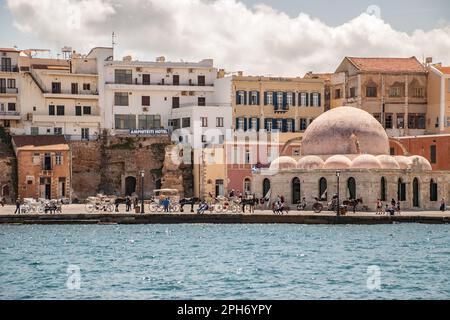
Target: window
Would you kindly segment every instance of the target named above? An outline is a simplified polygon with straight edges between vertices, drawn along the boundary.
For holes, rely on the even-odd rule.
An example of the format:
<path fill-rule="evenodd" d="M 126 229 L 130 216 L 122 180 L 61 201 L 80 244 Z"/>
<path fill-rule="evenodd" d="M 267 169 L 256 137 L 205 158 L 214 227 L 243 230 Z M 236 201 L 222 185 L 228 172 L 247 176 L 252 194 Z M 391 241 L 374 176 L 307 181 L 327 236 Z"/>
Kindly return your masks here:
<path fill-rule="evenodd" d="M 366 87 L 366 97 L 377 97 L 377 88 L 375 87 Z"/>
<path fill-rule="evenodd" d="M 257 91 L 253 91 L 251 92 L 250 105 L 258 105 L 258 93 Z"/>
<path fill-rule="evenodd" d="M 59 82 L 52 82 L 52 93 L 55 94 L 60 94 L 61 92 L 61 83 Z"/>
<path fill-rule="evenodd" d="M 243 91 L 237 91 L 237 97 L 236 95 L 237 101 L 236 105 L 244 105 L 245 103 L 245 92 Z"/>
<path fill-rule="evenodd" d="M 118 106 L 128 106 L 129 104 L 129 100 L 128 93 L 126 92 L 116 92 L 115 95 L 115 105 Z"/>
<path fill-rule="evenodd" d="M 247 150 L 245 152 L 245 164 L 250 164 L 250 152 L 251 151 Z"/>
<path fill-rule="evenodd" d="M 430 181 L 430 201 L 438 201 L 438 186 L 436 182 L 432 179 Z"/>
<path fill-rule="evenodd" d="M 225 135 L 219 135 L 219 144 L 223 144 L 225 139 Z"/>
<path fill-rule="evenodd" d="M 401 95 L 401 87 L 397 86 L 393 87 L 392 86 L 389 90 L 389 96 L 392 97 L 400 97 Z"/>
<path fill-rule="evenodd" d="M 14 79 L 8 79 L 7 84 L 8 82 L 8 88 L 12 88 L 10 89 L 16 88 L 16 80 Z"/>
<path fill-rule="evenodd" d="M 64 116 L 65 112 L 65 106 L 61 105 L 59 105 L 56 107 L 57 115 L 58 116 Z"/>
<path fill-rule="evenodd" d="M 292 106 L 293 104 L 293 94 L 290 92 L 288 92 L 287 95 L 287 104 L 288 106 Z"/>
<path fill-rule="evenodd" d="M 206 117 L 201 117 L 201 126 L 204 127 L 208 127 L 208 118 Z"/>
<path fill-rule="evenodd" d="M 90 83 L 84 83 L 83 86 L 83 90 L 86 91 L 90 91 L 91 90 Z"/>
<path fill-rule="evenodd" d="M 266 130 L 269 132 L 273 131 L 272 130 L 273 124 L 270 118 L 269 121 L 266 121 Z"/>
<path fill-rule="evenodd" d="M 150 106 L 150 96 L 142 96 L 141 101 L 142 99 L 141 103 L 142 101 L 142 106 Z"/>
<path fill-rule="evenodd" d="M 56 153 L 55 158 L 55 164 L 58 165 L 62 165 L 62 154 L 60 153 Z"/>
<path fill-rule="evenodd" d="M 86 115 L 91 115 L 91 106 L 83 106 L 83 114 Z"/>
<path fill-rule="evenodd" d="M 8 111 L 16 111 L 16 103 L 8 103 Z"/>
<path fill-rule="evenodd" d="M 41 161 L 40 158 L 40 154 L 38 153 L 33 153 L 32 161 L 33 165 L 39 165 Z"/>
<path fill-rule="evenodd" d="M 273 105 L 273 92 L 266 92 L 267 105 Z"/>
<path fill-rule="evenodd" d="M 385 117 L 385 128 L 388 129 L 392 129 L 392 125 L 393 123 L 392 118 L 392 114 L 386 114 Z"/>
<path fill-rule="evenodd" d="M 318 197 L 320 200 L 321 201 L 327 201 L 327 181 L 326 179 L 322 177 L 319 181 L 319 193 Z"/>
<path fill-rule="evenodd" d="M 145 85 L 149 85 L 151 84 L 150 79 L 150 74 L 142 74 L 142 84 Z"/>
<path fill-rule="evenodd" d="M 173 85 L 174 85 L 178 86 L 179 84 L 179 75 L 173 75 Z"/>
<path fill-rule="evenodd" d="M 31 127 L 31 135 L 39 135 L 39 128 L 37 127 Z"/>
<path fill-rule="evenodd" d="M 244 181 L 244 193 L 251 193 L 251 180 L 248 178 L 247 177 Z"/>
<path fill-rule="evenodd" d="M 350 91 L 349 93 L 349 97 L 351 98 L 355 98 L 356 96 L 356 89 L 355 87 L 351 87 L 349 91 Z"/>
<path fill-rule="evenodd" d="M 243 118 L 238 118 L 238 128 L 235 129 L 240 130 L 244 130 L 245 125 L 244 124 L 245 119 Z"/>
<path fill-rule="evenodd" d="M 55 106 L 53 105 L 49 105 L 49 115 L 54 116 L 55 114 Z"/>
<path fill-rule="evenodd" d="M 258 120 L 260 119 L 256 118 L 251 118 L 250 120 L 251 128 L 254 130 L 258 130 Z"/>
<path fill-rule="evenodd" d="M 382 123 L 381 116 L 381 114 L 379 113 L 375 113 L 371 115 L 379 122 Z"/>
<path fill-rule="evenodd" d="M 390 155 L 393 155 L 391 156 L 395 155 L 395 148 L 394 147 L 390 147 Z"/>
<path fill-rule="evenodd" d="M 180 106 L 180 98 L 178 97 L 172 97 L 172 108 L 179 108 Z"/>
<path fill-rule="evenodd" d="M 205 76 L 203 75 L 199 75 L 198 78 L 198 86 L 205 86 L 206 82 L 205 80 Z"/>
<path fill-rule="evenodd" d="M 334 98 L 336 99 L 340 99 L 341 97 L 341 89 L 337 89 L 335 90 L 335 94 Z"/>
<path fill-rule="evenodd" d="M 348 197 L 350 200 L 354 199 L 352 200 L 356 199 L 356 182 L 354 178 L 352 177 L 350 177 L 347 181 L 347 185 Z"/>
<path fill-rule="evenodd" d="M 307 93 L 303 92 L 301 93 L 300 94 L 300 106 L 307 106 L 308 102 L 307 104 Z"/>
<path fill-rule="evenodd" d="M 406 185 L 401 178 L 398 181 L 398 186 L 397 199 L 400 201 L 406 201 Z"/>
<path fill-rule="evenodd" d="M 198 106 L 206 106 L 206 98 L 204 97 L 198 97 Z"/>
<path fill-rule="evenodd" d="M 78 94 L 78 83 L 72 83 L 71 86 L 71 93 L 74 94 Z"/>
<path fill-rule="evenodd" d="M 174 130 L 179 129 L 180 129 L 181 125 L 180 124 L 180 119 L 172 119 L 172 126 Z"/>
<path fill-rule="evenodd" d="M 161 116 L 159 115 L 139 115 L 139 129 L 145 129 L 143 130 L 150 129 L 160 129 L 161 127 Z"/>
<path fill-rule="evenodd" d="M 436 164 L 437 162 L 437 150 L 436 145 L 431 145 L 430 148 L 430 161 L 432 164 Z"/>
<path fill-rule="evenodd" d="M 81 139 L 84 140 L 89 140 L 89 128 L 82 128 L 81 131 Z"/>
<path fill-rule="evenodd" d="M 409 114 L 408 117 L 408 125 L 410 129 L 425 129 L 425 114 Z"/>
<path fill-rule="evenodd" d="M 320 106 L 319 99 L 319 93 L 313 93 L 312 96 L 312 106 L 316 107 Z"/>
<path fill-rule="evenodd" d="M 425 91 L 424 88 L 419 88 L 421 87 L 417 88 L 418 87 L 414 88 L 413 89 L 413 97 L 416 98 L 424 98 L 425 94 L 424 95 Z"/>
<path fill-rule="evenodd" d="M 222 117 L 216 117 L 216 127 L 223 127 L 224 125 L 224 118 Z"/>
<path fill-rule="evenodd" d="M 116 69 L 115 72 L 115 83 L 118 84 L 132 84 L 132 70 L 130 69 Z"/>
<path fill-rule="evenodd" d="M 403 129 L 404 127 L 404 114 L 397 114 L 397 128 L 399 129 Z"/>
<path fill-rule="evenodd" d="M 380 200 L 382 201 L 386 201 L 386 179 L 383 177 L 382 176 L 380 183 Z"/>
<path fill-rule="evenodd" d="M 300 131 L 305 131 L 307 128 L 307 119 L 305 118 L 301 118 L 300 121 Z"/>
<path fill-rule="evenodd" d="M 283 106 L 283 92 L 278 92 L 277 95 L 277 101 L 278 107 Z"/>
<path fill-rule="evenodd" d="M 51 155 L 50 153 L 46 153 L 44 156 L 44 162 L 42 163 L 43 167 L 42 169 L 45 170 L 52 170 L 52 162 Z"/>
<path fill-rule="evenodd" d="M 75 106 L 75 115 L 78 116 L 82 116 L 82 107 L 80 106 Z"/>
<path fill-rule="evenodd" d="M 62 135 L 62 128 L 60 127 L 55 127 L 54 130 L 54 134 L 57 135 Z"/>
<path fill-rule="evenodd" d="M 201 139 L 202 143 L 206 143 L 207 142 L 206 135 L 201 135 Z"/>
<path fill-rule="evenodd" d="M 134 115 L 115 115 L 115 129 L 135 129 L 136 127 L 136 116 Z"/>
<path fill-rule="evenodd" d="M 11 58 L 7 57 L 2 57 L 1 60 L 1 71 L 11 72 L 12 71 Z"/>
<path fill-rule="evenodd" d="M 282 131 L 283 125 L 283 121 L 282 119 L 278 119 L 276 120 L 277 128 L 279 131 Z"/>
<path fill-rule="evenodd" d="M 288 120 L 286 124 L 286 128 L 287 132 L 293 132 L 293 130 L 292 121 Z"/>
<path fill-rule="evenodd" d="M 190 118 L 182 118 L 182 126 L 183 128 L 187 128 L 190 127 Z"/>

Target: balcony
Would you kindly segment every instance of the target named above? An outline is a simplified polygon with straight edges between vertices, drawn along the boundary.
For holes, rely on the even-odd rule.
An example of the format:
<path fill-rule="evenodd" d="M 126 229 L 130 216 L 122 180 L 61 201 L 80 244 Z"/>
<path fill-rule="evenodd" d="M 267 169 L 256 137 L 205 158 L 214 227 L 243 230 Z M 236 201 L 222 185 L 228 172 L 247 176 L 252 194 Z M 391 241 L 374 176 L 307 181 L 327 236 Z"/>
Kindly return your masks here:
<path fill-rule="evenodd" d="M 82 99 L 93 100 L 98 99 L 98 92 L 96 91 L 80 91 L 77 93 L 72 93 L 72 91 L 68 90 L 64 90 L 56 92 L 45 90 L 44 94 L 43 94 L 45 98 L 62 99 Z"/>
<path fill-rule="evenodd" d="M 106 89 L 114 90 L 135 91 L 194 91 L 209 92 L 213 92 L 214 88 L 213 84 L 200 85 L 178 84 L 180 85 L 164 84 L 148 84 L 150 85 L 137 83 L 131 84 L 121 84 L 113 82 L 106 82 Z"/>
<path fill-rule="evenodd" d="M 3 120 L 20 120 L 21 118 L 20 113 L 16 111 L 0 111 L 0 119 Z"/>
<path fill-rule="evenodd" d="M 3 95 L 17 95 L 18 93 L 18 88 L 6 88 L 2 87 L 1 89 L 0 87 L 0 94 Z"/>
<path fill-rule="evenodd" d="M 207 102 L 206 105 L 202 106 L 201 106 L 197 103 L 184 103 L 180 104 L 180 108 L 187 107 L 196 107 L 200 108 L 213 107 L 231 107 L 231 103 L 211 103 Z"/>
<path fill-rule="evenodd" d="M 41 122 L 62 123 L 60 122 L 69 123 L 92 123 L 97 124 L 101 122 L 101 116 L 92 115 L 74 116 L 60 116 L 40 115 L 32 115 L 32 123 Z"/>
<path fill-rule="evenodd" d="M 54 174 L 53 173 L 52 169 L 48 169 L 50 170 L 41 170 L 40 172 L 40 176 L 43 177 L 50 177 Z"/>
<path fill-rule="evenodd" d="M 0 68 L 0 72 L 5 72 L 10 73 L 15 72 L 13 73 L 19 72 L 19 69 L 17 65 L 10 66 L 6 66 L 2 65 Z"/>

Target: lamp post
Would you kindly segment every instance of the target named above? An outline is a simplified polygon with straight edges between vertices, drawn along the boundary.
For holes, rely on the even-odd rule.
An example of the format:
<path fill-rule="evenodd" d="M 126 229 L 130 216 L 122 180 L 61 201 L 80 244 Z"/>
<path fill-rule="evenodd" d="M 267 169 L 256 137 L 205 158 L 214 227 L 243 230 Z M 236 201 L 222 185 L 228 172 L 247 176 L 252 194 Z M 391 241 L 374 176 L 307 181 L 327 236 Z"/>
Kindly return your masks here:
<path fill-rule="evenodd" d="M 338 170 L 336 171 L 337 183 L 337 215 L 340 215 L 340 183 L 339 185 L 340 177 L 340 170 Z"/>
<path fill-rule="evenodd" d="M 141 214 L 144 214 L 144 183 L 145 171 L 143 170 L 140 171 L 141 181 Z"/>

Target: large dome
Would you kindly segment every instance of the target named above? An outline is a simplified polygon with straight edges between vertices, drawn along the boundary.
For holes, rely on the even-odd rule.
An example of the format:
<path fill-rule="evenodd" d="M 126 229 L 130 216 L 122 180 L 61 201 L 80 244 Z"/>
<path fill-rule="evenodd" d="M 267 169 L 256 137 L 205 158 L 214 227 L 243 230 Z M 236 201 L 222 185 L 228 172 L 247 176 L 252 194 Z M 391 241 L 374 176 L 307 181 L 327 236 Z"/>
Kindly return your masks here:
<path fill-rule="evenodd" d="M 365 111 L 354 107 L 338 107 L 325 112 L 314 120 L 304 133 L 302 141 L 302 155 L 331 155 L 342 154 L 370 154 L 374 155 L 389 154 L 389 142 L 387 134 L 381 124 L 371 115 Z"/>

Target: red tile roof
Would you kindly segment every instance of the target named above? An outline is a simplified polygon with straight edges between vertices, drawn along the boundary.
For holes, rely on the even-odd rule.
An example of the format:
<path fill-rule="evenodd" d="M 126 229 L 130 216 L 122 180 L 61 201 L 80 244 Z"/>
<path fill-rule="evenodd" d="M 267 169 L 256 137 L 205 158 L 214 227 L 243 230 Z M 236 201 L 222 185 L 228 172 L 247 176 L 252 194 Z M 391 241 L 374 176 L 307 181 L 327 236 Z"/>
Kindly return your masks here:
<path fill-rule="evenodd" d="M 19 52 L 17 49 L 13 48 L 0 48 L 0 52 Z"/>
<path fill-rule="evenodd" d="M 357 68 L 361 71 L 378 72 L 426 72 L 425 68 L 415 57 L 405 58 L 369 58 L 347 57 L 348 60 Z"/>
<path fill-rule="evenodd" d="M 436 67 L 438 70 L 445 74 L 450 74 L 450 67 Z"/>
<path fill-rule="evenodd" d="M 65 137 L 62 135 L 39 135 L 35 136 L 29 135 L 21 135 L 19 136 L 13 136 L 13 140 L 14 144 L 17 148 L 25 146 L 45 146 L 54 145 L 65 144 L 67 143 Z"/>

